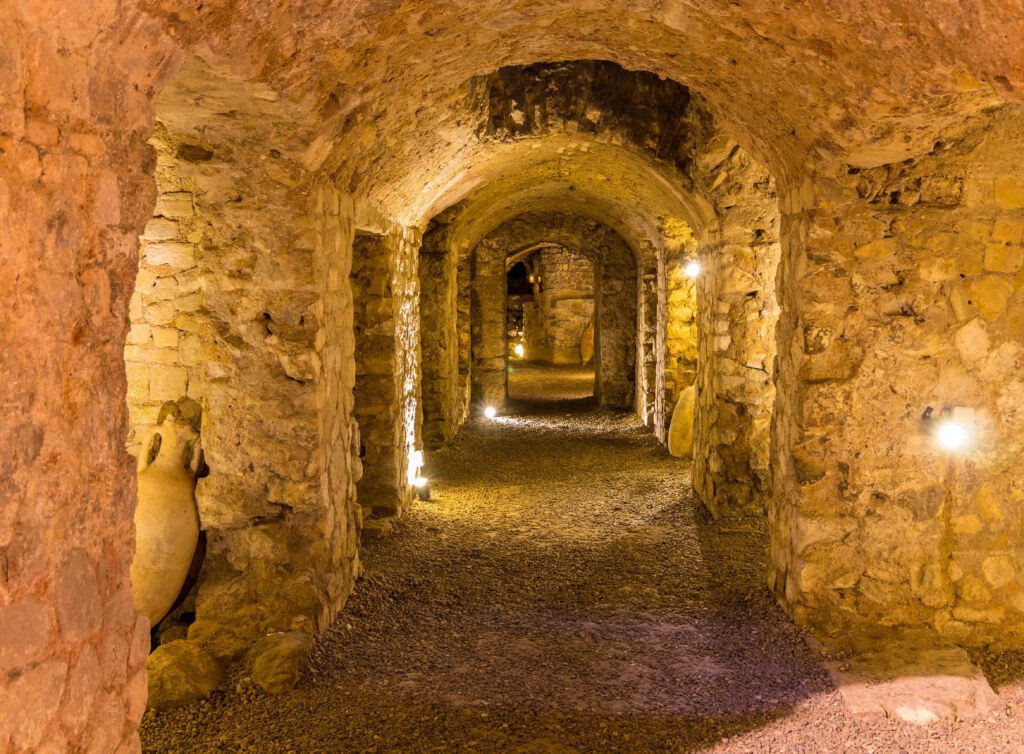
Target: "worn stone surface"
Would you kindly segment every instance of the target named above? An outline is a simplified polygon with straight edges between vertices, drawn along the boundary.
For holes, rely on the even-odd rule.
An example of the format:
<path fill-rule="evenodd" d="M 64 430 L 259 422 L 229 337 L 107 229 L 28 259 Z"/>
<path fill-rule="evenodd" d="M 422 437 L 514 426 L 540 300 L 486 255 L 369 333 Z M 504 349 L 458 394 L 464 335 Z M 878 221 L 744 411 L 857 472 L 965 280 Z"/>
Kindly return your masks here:
<path fill-rule="evenodd" d="M 308 665 L 314 640 L 310 634 L 299 631 L 272 634 L 260 640 L 253 646 L 250 654 L 251 680 L 267 693 L 278 694 L 293 689 Z"/>
<path fill-rule="evenodd" d="M 972 663 L 964 650 L 956 647 L 905 645 L 880 643 L 879 648 L 825 663 L 833 681 L 851 713 L 855 715 L 876 715 L 895 718 L 914 724 L 925 725 L 944 719 L 963 720 L 988 717 L 1001 711 L 1005 705 L 994 692 L 980 669 Z"/>
<path fill-rule="evenodd" d="M 146 669 L 148 676 L 148 708 L 165 709 L 185 705 L 203 698 L 221 686 L 227 679 L 218 661 L 193 641 L 179 640 L 160 645 L 146 660 Z"/>
<path fill-rule="evenodd" d="M 352 279 L 356 348 L 355 417 L 359 424 L 362 447 L 363 473 L 357 487 L 360 504 L 381 515 L 397 515 L 410 497 L 408 474 L 411 453 L 417 449 L 417 426 L 420 336 L 418 259 L 420 240 L 417 234 L 384 236 L 361 234 L 356 237 L 353 253 Z"/>
<path fill-rule="evenodd" d="M 195 637 L 227 656 L 243 652 L 256 637 L 307 619 L 322 627 L 343 603 L 358 567 L 354 484 L 359 471 L 348 276 L 353 228 L 420 228 L 445 208 L 464 201 L 478 224 L 471 245 L 505 219 L 541 208 L 596 213 L 637 249 L 658 247 L 655 217 L 677 215 L 715 247 L 719 225 L 728 255 L 761 246 L 729 236 L 728 227 L 769 231 L 760 220 L 731 222 L 731 168 L 707 181 L 687 170 L 700 157 L 688 135 L 665 129 L 679 113 L 645 83 L 634 90 L 592 65 L 582 99 L 565 98 L 552 120 L 512 106 L 480 85 L 492 70 L 553 60 L 608 60 L 688 87 L 695 121 L 727 134 L 772 177 L 780 202 L 780 317 L 772 462 L 773 588 L 799 622 L 829 631 L 853 621 L 932 625 L 957 642 L 1022 641 L 1019 577 L 985 560 L 1007 557 L 1019 574 L 1021 367 L 1013 347 L 1024 335 L 1017 233 L 1022 205 L 1020 92 L 1024 90 L 1020 8 L 998 0 L 810 4 L 683 2 L 378 4 L 70 2 L 12 0 L 0 30 L 0 216 L 5 232 L 0 282 L 4 310 L 0 496 L 0 609 L 32 599 L 55 611 L 67 584 L 55 577 L 69 558 L 89 563 L 96 583 L 83 587 L 97 609 L 64 625 L 52 614 L 46 643 L 12 659 L 0 682 L 3 692 L 95 652 L 104 671 L 89 672 L 96 713 L 66 722 L 50 704 L 34 705 L 0 747 L 32 748 L 37 738 L 101 750 L 134 747 L 142 657 L 127 583 L 133 490 L 126 396 L 173 395 L 201 389 L 210 475 L 200 482 L 199 499 L 211 549 L 200 586 Z M 761 443 L 735 447 L 724 437 L 697 467 L 702 498 L 747 506 L 761 483 Z M 924 402 L 981 408 L 983 442 L 953 477 L 917 431 Z M 155 285 L 130 312 L 143 233 L 153 262 L 169 269 L 207 269 L 201 317 L 178 324 L 180 296 Z M 202 239 L 176 246 L 187 202 L 173 190 L 157 202 L 152 138 L 160 117 L 182 178 L 196 182 L 192 202 Z M 767 311 L 748 277 L 760 268 L 741 259 L 705 301 L 731 295 L 735 323 Z M 664 377 L 656 348 L 640 356 L 634 403 L 664 423 Z M 644 343 L 658 344 L 658 261 L 645 265 L 636 306 Z M 747 417 L 746 380 L 729 380 L 719 395 L 737 412 L 719 421 L 757 438 L 763 412 Z M 459 402 L 469 382 L 468 280 L 459 277 Z M 961 361 L 953 333 L 979 318 L 990 344 Z M 187 359 L 195 343 L 182 332 L 200 336 L 200 374 L 150 358 Z M 125 340 L 133 323 L 145 352 L 125 378 Z M 633 109 L 664 138 L 620 118 Z M 559 71 L 543 78 L 557 86 L 573 76 Z M 721 370 L 698 370 L 705 385 Z"/>

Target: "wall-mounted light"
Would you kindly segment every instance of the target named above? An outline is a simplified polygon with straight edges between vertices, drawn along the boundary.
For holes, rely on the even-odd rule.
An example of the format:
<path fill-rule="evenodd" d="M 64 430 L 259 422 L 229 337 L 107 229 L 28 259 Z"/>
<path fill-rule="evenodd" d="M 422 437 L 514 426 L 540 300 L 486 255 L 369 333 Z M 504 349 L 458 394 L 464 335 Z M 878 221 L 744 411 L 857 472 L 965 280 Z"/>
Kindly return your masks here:
<path fill-rule="evenodd" d="M 523 344 L 519 343 L 514 346 L 513 350 L 514 354 L 518 358 L 523 358 L 525 355 L 525 349 Z"/>
<path fill-rule="evenodd" d="M 952 452 L 958 451 L 964 449 L 969 443 L 969 432 L 966 426 L 959 422 L 951 420 L 941 421 L 935 432 L 935 440 L 943 449 Z"/>
<path fill-rule="evenodd" d="M 683 269 L 684 273 L 688 278 L 693 279 L 697 278 L 701 272 L 701 266 L 698 260 L 690 260 L 685 265 Z"/>
<path fill-rule="evenodd" d="M 925 411 L 922 417 L 925 431 L 939 448 L 950 453 L 963 452 L 969 449 L 974 439 L 976 423 L 974 408 L 957 406 L 956 407 L 946 406 L 939 411 L 938 416 L 934 416 L 934 409 L 930 405 Z"/>
<path fill-rule="evenodd" d="M 412 482 L 414 498 L 415 497 L 421 500 L 430 500 L 430 487 L 428 478 L 422 475 L 415 477 Z"/>
<path fill-rule="evenodd" d="M 415 485 L 417 479 L 422 478 L 420 475 L 420 470 L 424 464 L 424 455 L 422 450 L 413 449 L 409 451 L 407 475 L 408 481 L 410 485 Z"/>
<path fill-rule="evenodd" d="M 497 416 L 497 409 L 493 406 L 487 406 L 484 411 L 485 418 L 492 419 Z"/>

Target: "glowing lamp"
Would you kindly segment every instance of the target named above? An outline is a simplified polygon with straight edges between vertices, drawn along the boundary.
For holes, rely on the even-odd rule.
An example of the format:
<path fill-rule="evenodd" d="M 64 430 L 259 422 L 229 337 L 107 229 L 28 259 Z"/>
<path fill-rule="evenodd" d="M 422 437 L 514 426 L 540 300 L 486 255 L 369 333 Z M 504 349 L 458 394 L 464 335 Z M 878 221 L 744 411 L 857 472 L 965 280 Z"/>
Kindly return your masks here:
<path fill-rule="evenodd" d="M 485 416 L 489 419 L 495 418 L 497 414 L 497 409 L 492 406 L 487 406 L 484 411 Z"/>
<path fill-rule="evenodd" d="M 696 260 L 690 260 L 684 267 L 684 274 L 691 279 L 698 277 L 701 271 L 701 264 Z"/>
<path fill-rule="evenodd" d="M 938 425 L 935 432 L 935 440 L 940 447 L 947 451 L 952 452 L 963 450 L 969 444 L 970 438 L 970 434 L 965 424 L 954 420 L 945 420 Z"/>
<path fill-rule="evenodd" d="M 523 344 L 516 344 L 513 349 L 515 356 L 519 358 L 523 358 L 525 354 L 525 350 Z"/>
<path fill-rule="evenodd" d="M 413 479 L 413 486 L 420 488 L 425 487 L 428 483 L 428 479 L 424 476 L 418 476 Z"/>

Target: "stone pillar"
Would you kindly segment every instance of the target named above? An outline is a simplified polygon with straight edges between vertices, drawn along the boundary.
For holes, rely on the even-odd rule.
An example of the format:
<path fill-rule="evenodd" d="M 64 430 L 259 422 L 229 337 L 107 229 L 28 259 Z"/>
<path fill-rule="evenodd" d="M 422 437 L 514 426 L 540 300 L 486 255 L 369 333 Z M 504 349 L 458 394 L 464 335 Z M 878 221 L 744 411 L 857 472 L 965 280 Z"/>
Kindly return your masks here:
<path fill-rule="evenodd" d="M 0 571 L 0 751 L 67 750 L 117 751 L 137 749 L 136 729 L 145 707 L 148 621 L 134 610 L 128 569 L 133 550 L 134 466 L 123 445 L 128 431 L 124 350 L 130 297 L 138 264 L 138 239 L 153 210 L 152 150 L 144 141 L 153 124 L 148 92 L 159 88 L 176 48 L 152 22 L 126 6 L 117 18 L 133 34 L 109 34 L 110 17 L 87 6 L 63 6 L 58 14 L 46 3 L 5 3 L 0 39 L 4 59 L 0 100 L 0 290 L 3 326 L 0 330 L 4 377 L 0 385 Z"/>
<path fill-rule="evenodd" d="M 353 258 L 352 281 L 355 309 L 356 361 L 355 416 L 359 424 L 364 452 L 363 476 L 358 485 L 358 498 L 361 506 L 379 515 L 398 515 L 409 498 L 408 461 L 410 452 L 416 448 L 416 421 L 419 336 L 419 297 L 417 267 L 419 239 L 407 234 L 381 235 L 356 235 Z"/>
<path fill-rule="evenodd" d="M 859 622 L 896 626 L 926 626 L 959 643 L 983 644 L 996 640 L 1018 644 L 1024 639 L 1024 548 L 1018 535 L 1024 522 L 1020 467 L 1024 452 L 1024 160 L 1018 146 L 1024 135 L 1024 117 L 1005 110 L 978 119 L 975 132 L 928 156 L 896 165 L 851 171 L 844 165 L 785 194 L 783 316 L 780 329 L 779 398 L 773 432 L 777 456 L 772 524 L 776 595 L 798 620 L 832 634 Z M 973 409 L 972 443 L 960 453 L 946 454 L 930 436 L 922 416 L 930 406 L 934 417 L 947 405 Z"/>
<path fill-rule="evenodd" d="M 605 250 L 598 264 L 596 302 L 595 362 L 597 369 L 595 393 L 602 406 L 627 408 L 633 405 L 635 386 L 637 280 L 635 263 L 624 244 Z"/>
<path fill-rule="evenodd" d="M 458 400 L 458 365 L 457 254 L 448 247 L 447 225 L 440 225 L 425 235 L 419 258 L 421 332 L 423 435 L 425 447 L 429 449 L 439 448 L 453 441 L 460 423 Z"/>
<path fill-rule="evenodd" d="M 740 150 L 726 142 L 704 156 L 705 181 L 718 186 L 712 194 L 718 212 L 717 226 L 705 229 L 697 243 L 702 268 L 698 282 L 699 344 L 694 454 L 694 485 L 698 495 L 716 518 L 763 514 L 770 487 L 768 467 L 771 417 L 776 393 L 773 382 L 776 330 L 779 309 L 774 285 L 779 262 L 778 203 L 772 178 Z"/>
<path fill-rule="evenodd" d="M 504 250 L 492 242 L 484 239 L 477 247 L 472 258 L 472 350 L 473 356 L 472 379 L 472 400 L 477 404 L 497 407 L 502 405 L 507 395 L 507 361 L 506 309 L 507 285 Z"/>

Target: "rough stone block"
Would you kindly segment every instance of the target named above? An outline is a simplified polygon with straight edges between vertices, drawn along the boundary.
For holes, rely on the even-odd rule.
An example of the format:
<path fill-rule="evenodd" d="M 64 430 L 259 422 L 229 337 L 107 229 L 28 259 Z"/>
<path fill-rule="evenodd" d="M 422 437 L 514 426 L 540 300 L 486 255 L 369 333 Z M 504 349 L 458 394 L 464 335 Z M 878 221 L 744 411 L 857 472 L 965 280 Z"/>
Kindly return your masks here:
<path fill-rule="evenodd" d="M 196 265 L 196 251 L 193 244 L 179 241 L 165 241 L 144 244 L 144 255 L 148 264 L 156 266 L 165 266 L 180 269 L 186 269 Z"/>
<path fill-rule="evenodd" d="M 994 197 L 997 204 L 1004 209 L 1024 209 L 1024 180 L 1017 176 L 1002 176 L 995 179 L 994 184 Z"/>
<path fill-rule="evenodd" d="M 1013 285 L 1000 275 L 990 274 L 971 281 L 968 287 L 971 301 L 985 319 L 992 321 L 996 319 L 1006 310 L 1009 299 L 1014 290 Z"/>
<path fill-rule="evenodd" d="M 0 608 L 0 666 L 0 673 L 4 673 L 18 668 L 37 657 L 49 643 L 52 624 L 50 609 L 36 599 L 29 597 Z"/>
<path fill-rule="evenodd" d="M 159 646 L 147 659 L 146 666 L 148 677 L 148 708 L 165 709 L 184 705 L 206 697 L 224 683 L 225 677 L 218 661 L 192 641 L 180 640 Z"/>
<path fill-rule="evenodd" d="M 313 637 L 304 632 L 294 631 L 271 635 L 259 640 L 254 646 L 251 653 L 251 676 L 253 681 L 267 693 L 276 694 L 283 693 L 294 688 L 308 664 L 310 655 L 314 642 Z"/>
<path fill-rule="evenodd" d="M 991 272 L 1014 273 L 1024 267 L 1024 246 L 1007 246 L 1003 244 L 990 244 L 986 249 L 984 264 L 984 269 Z"/>
<path fill-rule="evenodd" d="M 185 368 L 172 366 L 161 366 L 152 368 L 150 376 L 150 396 L 152 400 L 177 400 L 187 394 L 188 380 L 188 373 Z"/>

